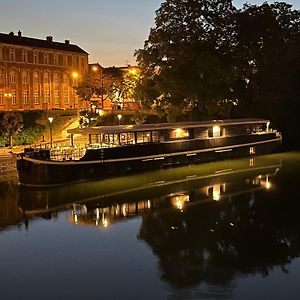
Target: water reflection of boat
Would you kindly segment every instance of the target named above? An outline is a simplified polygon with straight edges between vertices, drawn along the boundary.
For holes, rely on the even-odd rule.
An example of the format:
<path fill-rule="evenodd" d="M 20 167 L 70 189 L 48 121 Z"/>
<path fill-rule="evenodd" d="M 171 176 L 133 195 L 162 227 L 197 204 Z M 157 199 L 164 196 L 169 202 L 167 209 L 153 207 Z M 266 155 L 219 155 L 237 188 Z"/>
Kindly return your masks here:
<path fill-rule="evenodd" d="M 271 187 L 270 180 L 282 166 L 277 158 L 270 156 L 232 161 L 226 161 L 191 167 L 185 167 L 142 174 L 138 176 L 131 176 L 109 179 L 104 181 L 76 184 L 48 190 L 33 190 L 23 189 L 20 194 L 19 205 L 28 217 L 36 215 L 47 214 L 56 211 L 67 209 L 72 210 L 71 221 L 77 224 L 87 224 L 107 227 L 109 224 L 135 216 L 153 211 L 175 207 L 181 210 L 187 205 L 225 199 L 237 194 L 248 193 L 261 189 L 267 189 Z"/>

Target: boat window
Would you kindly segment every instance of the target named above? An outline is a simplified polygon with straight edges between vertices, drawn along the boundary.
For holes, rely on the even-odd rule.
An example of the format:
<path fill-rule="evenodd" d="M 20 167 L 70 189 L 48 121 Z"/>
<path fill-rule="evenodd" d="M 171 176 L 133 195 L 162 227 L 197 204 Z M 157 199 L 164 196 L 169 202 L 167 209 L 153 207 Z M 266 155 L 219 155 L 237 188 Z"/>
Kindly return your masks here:
<path fill-rule="evenodd" d="M 146 143 L 151 142 L 151 133 L 150 131 L 148 132 L 137 132 L 137 143 Z"/>
<path fill-rule="evenodd" d="M 224 134 L 224 130 L 219 126 L 216 125 L 211 128 L 209 128 L 208 133 L 208 137 L 211 138 L 218 138 L 223 136 Z"/>
<path fill-rule="evenodd" d="M 185 138 L 189 136 L 189 132 L 187 130 L 179 128 L 176 129 L 171 131 L 170 134 L 170 139 L 176 139 Z"/>
<path fill-rule="evenodd" d="M 103 141 L 104 143 L 105 144 L 109 146 L 118 145 L 119 143 L 118 135 L 116 134 L 105 134 L 104 137 Z"/>
<path fill-rule="evenodd" d="M 152 142 L 159 142 L 160 141 L 159 132 L 157 131 L 152 131 Z"/>
<path fill-rule="evenodd" d="M 133 132 L 128 132 L 126 133 L 121 133 L 120 136 L 120 143 L 121 145 L 128 144 L 133 144 L 135 143 L 135 139 L 134 134 Z"/>

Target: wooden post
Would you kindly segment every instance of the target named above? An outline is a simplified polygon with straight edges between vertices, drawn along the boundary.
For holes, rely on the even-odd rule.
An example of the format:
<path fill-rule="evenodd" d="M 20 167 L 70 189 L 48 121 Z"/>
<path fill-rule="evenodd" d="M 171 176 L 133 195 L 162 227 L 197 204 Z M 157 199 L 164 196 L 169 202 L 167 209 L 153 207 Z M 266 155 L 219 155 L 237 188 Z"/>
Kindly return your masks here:
<path fill-rule="evenodd" d="M 75 146 L 74 145 L 74 138 L 73 134 L 70 135 L 71 147 Z"/>

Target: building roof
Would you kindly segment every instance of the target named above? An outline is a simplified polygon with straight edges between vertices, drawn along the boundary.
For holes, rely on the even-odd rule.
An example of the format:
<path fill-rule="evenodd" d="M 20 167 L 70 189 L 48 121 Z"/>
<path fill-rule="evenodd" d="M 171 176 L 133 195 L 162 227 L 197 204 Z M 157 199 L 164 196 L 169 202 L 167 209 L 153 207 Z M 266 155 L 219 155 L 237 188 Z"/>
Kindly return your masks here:
<path fill-rule="evenodd" d="M 0 43 L 11 44 L 13 45 L 24 46 L 42 48 L 57 50 L 72 52 L 88 54 L 88 53 L 78 46 L 73 44 L 70 44 L 68 40 L 67 39 L 64 43 L 62 42 L 54 42 L 52 37 L 48 36 L 45 40 L 33 38 L 22 36 L 21 32 L 19 31 L 18 35 L 16 35 L 12 32 L 8 34 L 2 33 L 0 33 Z"/>
<path fill-rule="evenodd" d="M 164 130 L 168 129 L 172 130 L 180 128 L 184 129 L 193 128 L 205 127 L 216 126 L 229 126 L 236 125 L 259 124 L 265 124 L 270 121 L 266 119 L 228 119 L 226 120 L 200 121 L 187 122 L 167 123 L 148 124 L 136 125 L 124 125 L 106 126 L 92 127 L 76 128 L 68 130 L 68 133 L 75 134 L 85 134 L 83 135 L 92 134 L 106 134 L 110 133 L 131 132 L 153 131 L 158 130 Z"/>

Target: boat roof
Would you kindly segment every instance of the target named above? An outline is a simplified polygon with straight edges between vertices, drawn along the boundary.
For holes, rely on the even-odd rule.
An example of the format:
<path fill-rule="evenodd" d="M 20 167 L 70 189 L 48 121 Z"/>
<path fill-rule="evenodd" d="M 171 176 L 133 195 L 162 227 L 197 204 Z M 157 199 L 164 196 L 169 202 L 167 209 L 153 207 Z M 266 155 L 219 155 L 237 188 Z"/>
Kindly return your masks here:
<path fill-rule="evenodd" d="M 265 124 L 270 121 L 266 119 L 249 119 L 229 119 L 223 120 L 201 121 L 182 122 L 170 123 L 144 124 L 138 125 L 121 125 L 107 126 L 89 127 L 69 129 L 67 133 L 76 134 L 106 134 L 110 133 L 133 132 L 138 132 L 153 131 L 170 129 L 171 130 L 182 128 L 183 129 L 204 127 L 219 126 L 225 126 L 255 124 Z"/>

